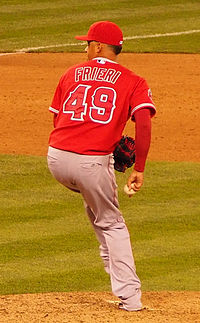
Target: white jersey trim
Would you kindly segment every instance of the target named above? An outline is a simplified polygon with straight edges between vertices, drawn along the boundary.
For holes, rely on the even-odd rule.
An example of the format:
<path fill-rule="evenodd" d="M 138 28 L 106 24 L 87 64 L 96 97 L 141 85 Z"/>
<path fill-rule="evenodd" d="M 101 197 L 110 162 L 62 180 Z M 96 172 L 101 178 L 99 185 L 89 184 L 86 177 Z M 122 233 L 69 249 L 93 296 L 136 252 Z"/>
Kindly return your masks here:
<path fill-rule="evenodd" d="M 58 114 L 59 112 L 60 111 L 50 106 L 49 109 L 51 112 Z"/>
<path fill-rule="evenodd" d="M 119 64 L 117 62 L 104 57 L 96 57 L 91 60 L 102 60 L 106 62 L 110 62 L 115 64 Z"/>
<path fill-rule="evenodd" d="M 148 108 L 149 107 L 155 108 L 154 109 L 156 112 L 156 109 L 154 105 L 150 103 L 144 103 L 142 104 L 141 104 L 137 106 L 132 110 L 131 115 L 131 117 L 134 113 L 136 111 L 141 108 L 146 107 Z"/>

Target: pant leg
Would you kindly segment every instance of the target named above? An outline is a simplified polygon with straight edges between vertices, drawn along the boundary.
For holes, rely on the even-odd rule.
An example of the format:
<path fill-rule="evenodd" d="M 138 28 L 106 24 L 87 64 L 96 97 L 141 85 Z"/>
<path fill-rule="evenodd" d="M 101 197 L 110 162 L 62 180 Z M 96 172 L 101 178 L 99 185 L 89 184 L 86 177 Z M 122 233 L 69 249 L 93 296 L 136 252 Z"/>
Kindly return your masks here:
<path fill-rule="evenodd" d="M 125 308 L 128 310 L 138 309 L 138 308 L 142 307 L 141 300 L 140 281 L 135 272 L 136 271 L 134 261 L 132 257 L 132 251 L 130 243 L 130 239 L 128 231 L 126 227 L 122 230 L 124 237 L 122 237 L 122 233 L 120 239 L 118 236 L 118 228 L 121 232 L 120 225 L 119 228 L 113 227 L 115 228 L 106 231 L 94 224 L 94 214 L 86 204 L 85 207 L 89 218 L 96 234 L 98 240 L 100 244 L 100 255 L 103 261 L 105 270 L 110 276 L 112 288 L 113 293 L 122 299 Z M 132 264 L 133 271 L 132 276 L 135 277 L 135 293 L 133 294 L 132 282 L 125 278 L 126 276 L 129 277 L 129 271 L 131 268 L 127 270 L 126 263 Z M 124 268 L 122 269 L 123 264 L 118 265 L 118 260 L 119 258 L 118 253 L 121 253 L 121 256 L 124 260 Z M 120 246 L 116 249 L 116 243 L 119 239 Z M 126 294 L 124 291 L 124 287 L 126 283 Z M 119 296 L 122 294 L 124 296 Z M 125 284 L 124 279 L 126 282 Z M 114 274 L 117 273 L 117 275 Z"/>
<path fill-rule="evenodd" d="M 103 230 L 106 242 L 108 246 L 109 252 L 110 274 L 112 289 L 113 293 L 121 299 L 125 309 L 130 310 L 138 309 L 142 307 L 141 300 L 141 284 L 139 279 L 137 275 L 131 246 L 129 233 L 125 223 L 118 223 L 115 224 L 107 230 Z"/>
<path fill-rule="evenodd" d="M 93 174 L 90 169 L 88 172 L 80 170 L 80 176 L 81 181 L 80 186 L 80 190 L 87 204 L 94 215 L 93 226 L 97 236 L 99 237 L 100 242 L 105 248 L 107 260 L 109 258 L 109 268 L 112 290 L 115 295 L 121 298 L 125 308 L 131 310 L 141 308 L 141 284 L 136 272 L 131 246 L 129 233 L 124 220 L 120 211 L 118 201 L 116 189 L 116 184 L 112 157 L 111 156 L 101 162 L 101 166 L 96 166 L 96 170 Z M 87 165 L 85 169 L 89 169 L 89 165 Z M 107 249 L 108 250 L 108 258 L 107 256 Z"/>
<path fill-rule="evenodd" d="M 105 237 L 104 236 L 102 229 L 97 226 L 94 224 L 95 218 L 95 216 L 89 206 L 84 202 L 85 209 L 89 219 L 92 225 L 96 235 L 97 239 L 98 240 L 100 244 L 99 248 L 100 252 L 100 255 L 104 264 L 104 268 L 107 273 L 110 274 L 109 254 L 109 252 Z"/>
<path fill-rule="evenodd" d="M 81 192 L 85 201 L 94 215 L 93 226 L 96 233 L 104 243 L 108 251 L 109 269 L 112 289 L 113 293 L 121 299 L 124 305 L 127 310 L 133 310 L 141 307 L 141 300 L 140 281 L 136 273 L 134 261 L 131 247 L 129 234 L 125 222 L 119 209 L 114 171 L 113 163 L 113 159 L 110 155 L 104 156 L 86 156 L 50 149 L 49 166 L 50 170 L 57 180 L 67 187 Z"/>

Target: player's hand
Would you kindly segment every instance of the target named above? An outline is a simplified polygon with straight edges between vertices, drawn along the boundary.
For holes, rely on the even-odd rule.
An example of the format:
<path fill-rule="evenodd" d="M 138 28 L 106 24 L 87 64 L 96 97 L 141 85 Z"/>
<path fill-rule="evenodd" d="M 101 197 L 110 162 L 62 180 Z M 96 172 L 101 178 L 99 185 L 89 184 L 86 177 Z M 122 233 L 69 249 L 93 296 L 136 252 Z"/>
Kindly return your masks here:
<path fill-rule="evenodd" d="M 139 172 L 134 169 L 133 170 L 128 179 L 127 184 L 130 190 L 131 188 L 136 192 L 138 192 L 142 186 L 143 184 L 144 177 L 143 172 Z M 133 184 L 135 185 L 130 185 Z"/>

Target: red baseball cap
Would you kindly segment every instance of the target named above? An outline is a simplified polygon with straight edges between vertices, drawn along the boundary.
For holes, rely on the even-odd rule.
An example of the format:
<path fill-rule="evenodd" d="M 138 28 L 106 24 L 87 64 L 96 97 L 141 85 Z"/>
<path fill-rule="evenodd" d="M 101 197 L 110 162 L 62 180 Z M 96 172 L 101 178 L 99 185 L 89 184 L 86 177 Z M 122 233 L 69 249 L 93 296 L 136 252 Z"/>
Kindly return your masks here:
<path fill-rule="evenodd" d="M 121 30 L 115 23 L 108 21 L 100 21 L 91 25 L 88 31 L 88 35 L 76 36 L 74 37 L 79 40 L 90 41 L 96 41 L 107 44 L 111 45 L 122 46 L 123 40 L 123 34 Z"/>

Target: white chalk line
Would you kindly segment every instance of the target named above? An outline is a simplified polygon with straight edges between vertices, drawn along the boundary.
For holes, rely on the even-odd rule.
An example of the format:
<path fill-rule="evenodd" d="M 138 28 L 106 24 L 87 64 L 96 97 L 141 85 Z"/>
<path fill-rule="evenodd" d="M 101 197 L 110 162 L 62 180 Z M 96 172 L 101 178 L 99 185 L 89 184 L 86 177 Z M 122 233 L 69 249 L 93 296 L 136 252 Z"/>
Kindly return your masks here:
<path fill-rule="evenodd" d="M 154 38 L 164 37 L 168 37 L 182 35 L 197 33 L 199 33 L 200 31 L 200 30 L 189 30 L 187 31 L 176 32 L 168 33 L 164 33 L 144 35 L 140 35 L 124 37 L 124 40 L 143 39 Z M 45 46 L 31 47 L 19 49 L 14 52 L 10 53 L 0 53 L 0 56 L 18 54 L 25 53 L 32 50 L 37 50 L 41 49 L 54 48 L 64 47 L 75 46 L 85 46 L 85 42 L 80 42 L 82 43 L 68 43 L 51 45 Z"/>
<path fill-rule="evenodd" d="M 191 30 L 187 31 L 177 32 L 170 33 L 158 34 L 147 35 L 133 36 L 123 38 L 126 40 L 138 39 L 151 38 L 163 37 L 174 36 L 189 34 L 195 33 L 199 33 L 200 31 L 200 30 Z"/>
<path fill-rule="evenodd" d="M 0 53 L 0 56 L 11 55 L 13 55 L 16 54 L 14 55 L 19 54 L 27 53 L 22 51 L 18 51 L 16 52 L 12 52 L 4 53 Z"/>

